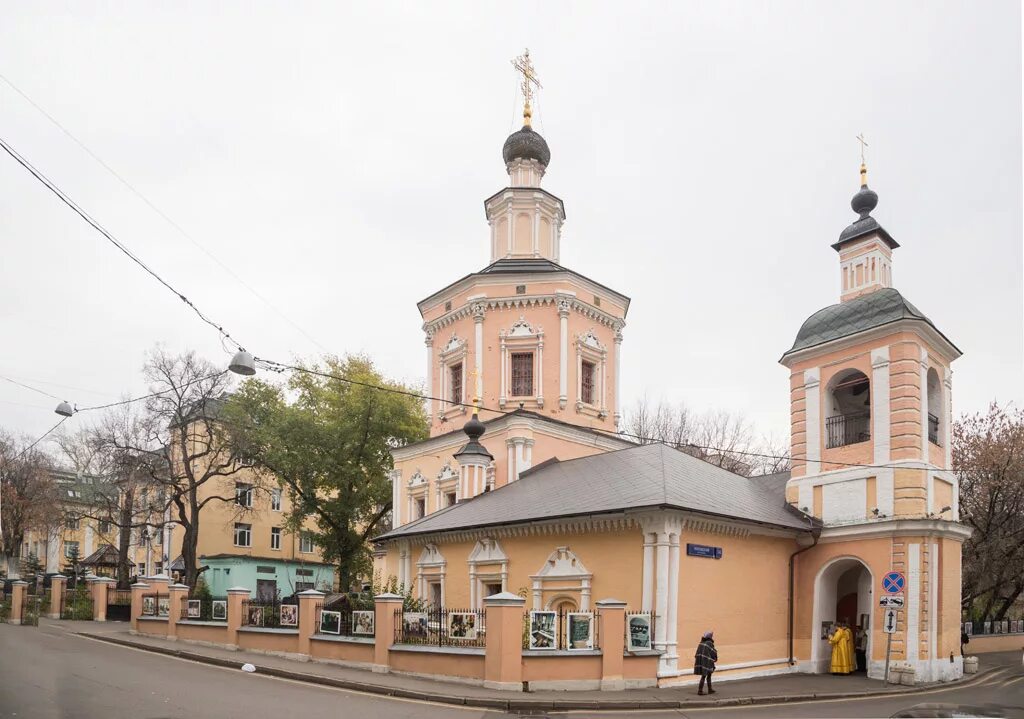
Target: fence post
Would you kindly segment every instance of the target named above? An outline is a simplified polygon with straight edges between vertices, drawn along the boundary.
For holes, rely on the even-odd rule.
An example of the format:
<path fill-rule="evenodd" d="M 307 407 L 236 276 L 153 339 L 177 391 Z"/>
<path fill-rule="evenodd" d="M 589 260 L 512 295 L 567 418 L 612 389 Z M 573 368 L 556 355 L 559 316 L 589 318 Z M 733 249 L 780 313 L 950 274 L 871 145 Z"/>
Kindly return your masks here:
<path fill-rule="evenodd" d="M 602 654 L 602 676 L 600 688 L 605 691 L 619 691 L 625 689 L 624 670 L 625 630 L 625 602 L 612 598 L 596 601 L 600 625 L 600 646 Z"/>
<path fill-rule="evenodd" d="M 242 624 L 243 603 L 251 597 L 251 590 L 241 587 L 235 587 L 227 590 L 227 641 L 229 648 L 238 650 L 238 631 Z"/>
<path fill-rule="evenodd" d="M 298 653 L 307 657 L 311 656 L 311 638 L 318 630 L 316 623 L 317 618 L 315 610 L 317 603 L 323 600 L 325 593 L 310 588 L 298 594 L 299 608 L 299 636 Z"/>
<path fill-rule="evenodd" d="M 137 582 L 131 585 L 131 593 L 130 634 L 138 634 L 139 626 L 139 618 L 142 614 L 143 602 L 143 594 L 148 592 L 150 588 L 149 583 Z"/>
<path fill-rule="evenodd" d="M 50 599 L 50 610 L 47 616 L 52 619 L 61 619 L 61 610 L 65 595 L 67 584 L 67 576 L 57 574 L 51 576 Z"/>
<path fill-rule="evenodd" d="M 375 596 L 375 642 L 373 672 L 382 673 L 388 673 L 390 669 L 389 650 L 394 641 L 395 629 L 395 612 L 403 606 L 404 598 L 400 595 L 389 593 L 385 593 Z"/>
<path fill-rule="evenodd" d="M 189 589 L 187 585 L 176 583 L 168 586 L 169 602 L 169 610 L 167 632 L 167 638 L 172 641 L 176 641 L 177 637 L 176 632 L 177 624 L 180 620 L 184 602 L 188 595 Z"/>
<path fill-rule="evenodd" d="M 484 687 L 492 689 L 518 691 L 523 691 L 522 652 L 523 622 L 525 598 L 509 592 L 504 592 L 482 599 L 486 609 Z"/>
<path fill-rule="evenodd" d="M 109 590 L 116 582 L 114 579 L 105 577 L 97 577 L 92 580 L 90 586 L 93 605 L 93 620 L 102 622 L 106 621 L 106 612 L 109 599 Z"/>
<path fill-rule="evenodd" d="M 16 580 L 12 582 L 12 589 L 11 612 L 9 619 L 10 624 L 18 625 L 22 623 L 22 614 L 27 595 L 27 589 L 28 583 L 23 580 Z"/>

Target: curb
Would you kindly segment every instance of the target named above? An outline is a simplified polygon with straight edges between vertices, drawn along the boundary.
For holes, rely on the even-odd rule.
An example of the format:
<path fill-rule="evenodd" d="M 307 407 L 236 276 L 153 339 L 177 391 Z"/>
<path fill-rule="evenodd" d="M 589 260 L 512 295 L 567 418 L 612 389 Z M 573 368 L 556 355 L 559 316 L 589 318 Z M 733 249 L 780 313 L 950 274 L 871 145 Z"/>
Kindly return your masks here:
<path fill-rule="evenodd" d="M 976 674 L 970 679 L 903 689 L 886 688 L 875 691 L 815 693 L 691 701 L 650 699 L 627 700 L 581 700 L 566 699 L 538 700 L 511 698 L 471 697 L 427 692 L 329 677 L 270 667 L 257 666 L 255 673 L 304 683 L 385 696 L 443 704 L 515 711 L 559 711 L 578 710 L 601 711 L 625 711 L 645 709 L 694 709 L 739 706 L 771 705 L 805 701 L 874 697 L 880 698 L 913 694 L 934 689 L 938 686 L 971 686 L 999 668 L 995 667 Z M 218 658 L 174 648 L 157 646 L 86 632 L 74 632 L 79 636 L 112 644 L 215 666 L 236 669 L 244 662 Z"/>

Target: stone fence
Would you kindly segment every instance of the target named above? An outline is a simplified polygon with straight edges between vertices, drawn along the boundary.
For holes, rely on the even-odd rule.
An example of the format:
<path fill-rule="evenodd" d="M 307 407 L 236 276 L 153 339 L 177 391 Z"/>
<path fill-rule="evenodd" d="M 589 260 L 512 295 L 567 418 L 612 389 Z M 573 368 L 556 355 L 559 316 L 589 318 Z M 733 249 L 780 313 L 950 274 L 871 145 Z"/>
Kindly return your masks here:
<path fill-rule="evenodd" d="M 656 686 L 657 651 L 626 651 L 626 603 L 611 599 L 599 601 L 592 619 L 601 646 L 581 649 L 524 649 L 524 599 L 508 592 L 484 598 L 485 610 L 481 615 L 484 626 L 472 628 L 474 641 L 458 642 L 459 631 L 442 643 L 407 641 L 409 627 L 401 627 L 403 598 L 392 593 L 376 596 L 374 611 L 352 612 L 346 617 L 322 609 L 325 594 L 311 589 L 300 593 L 296 604 L 264 614 L 264 607 L 252 600 L 250 590 L 243 588 L 228 589 L 226 599 L 216 602 L 209 619 L 188 618 L 192 607 L 198 617 L 201 603 L 188 604 L 189 587 L 170 583 L 166 577 L 153 577 L 132 586 L 131 633 L 211 646 L 277 655 L 299 660 L 331 663 L 383 673 L 391 672 L 475 684 L 514 692 L 526 689 L 590 689 L 613 690 Z M 426 623 L 423 613 L 408 613 L 418 622 Z M 273 615 L 273 626 L 264 626 L 263 617 Z M 342 633 L 341 625 L 346 624 L 350 629 Z"/>

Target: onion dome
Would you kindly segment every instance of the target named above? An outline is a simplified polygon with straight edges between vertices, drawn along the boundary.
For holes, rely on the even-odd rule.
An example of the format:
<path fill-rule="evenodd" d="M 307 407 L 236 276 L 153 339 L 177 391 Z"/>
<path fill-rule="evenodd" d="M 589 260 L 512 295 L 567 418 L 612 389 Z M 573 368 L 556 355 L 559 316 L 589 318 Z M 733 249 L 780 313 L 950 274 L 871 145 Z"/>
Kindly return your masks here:
<path fill-rule="evenodd" d="M 861 171 L 862 181 L 860 189 L 854 196 L 851 201 L 851 206 L 853 210 L 859 214 L 862 219 L 867 217 L 873 209 L 877 206 L 878 200 L 878 195 L 867 186 L 866 173 L 866 167 L 862 166 Z"/>
<path fill-rule="evenodd" d="M 470 420 L 464 425 L 463 429 L 469 440 L 459 451 L 453 455 L 461 464 L 489 464 L 493 457 L 479 441 L 486 430 L 484 423 L 479 420 L 478 413 L 474 412 Z"/>
<path fill-rule="evenodd" d="M 509 135 L 504 144 L 502 152 L 503 158 L 506 164 L 518 159 L 530 159 L 538 161 L 545 166 L 549 164 L 551 152 L 544 138 L 529 125 L 524 125 L 521 129 Z"/>
<path fill-rule="evenodd" d="M 877 234 L 893 249 L 900 246 L 892 237 L 870 214 L 878 204 L 878 194 L 867 186 L 867 170 L 863 164 L 860 171 L 861 177 L 861 187 L 851 200 L 851 207 L 860 217 L 843 230 L 837 242 L 832 245 L 838 252 L 844 243 L 873 234 Z"/>

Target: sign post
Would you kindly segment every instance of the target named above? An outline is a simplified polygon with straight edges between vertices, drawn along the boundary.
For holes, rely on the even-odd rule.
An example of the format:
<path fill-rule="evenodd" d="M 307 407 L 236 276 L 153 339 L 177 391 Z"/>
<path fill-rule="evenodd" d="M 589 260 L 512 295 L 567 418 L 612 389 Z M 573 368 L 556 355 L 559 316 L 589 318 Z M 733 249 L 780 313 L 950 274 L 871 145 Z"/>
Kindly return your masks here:
<path fill-rule="evenodd" d="M 879 605 L 885 609 L 882 628 L 887 637 L 886 655 L 883 681 L 888 685 L 891 654 L 892 635 L 896 633 L 897 623 L 897 611 L 904 606 L 904 598 L 902 594 L 905 584 L 905 576 L 900 572 L 890 571 L 882 578 L 882 589 L 887 595 L 880 597 Z"/>

